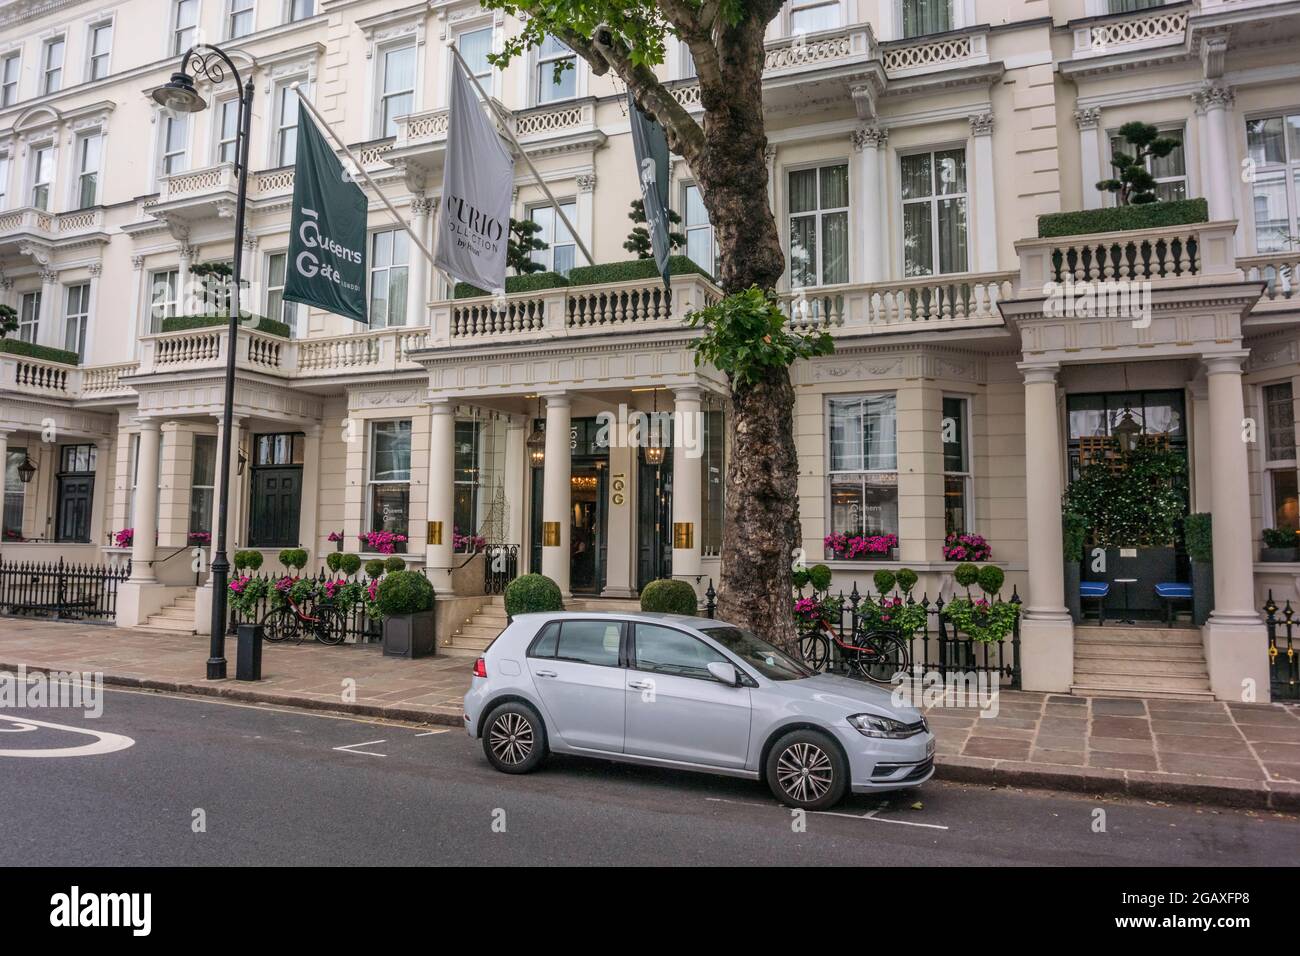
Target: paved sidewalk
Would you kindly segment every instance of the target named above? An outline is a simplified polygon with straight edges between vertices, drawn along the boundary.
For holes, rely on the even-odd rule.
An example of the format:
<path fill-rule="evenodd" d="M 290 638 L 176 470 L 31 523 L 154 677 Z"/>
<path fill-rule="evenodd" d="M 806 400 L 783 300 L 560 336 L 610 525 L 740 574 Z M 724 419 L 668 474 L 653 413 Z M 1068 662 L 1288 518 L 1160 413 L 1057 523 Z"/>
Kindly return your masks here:
<path fill-rule="evenodd" d="M 931 708 L 927 713 L 936 734 L 938 776 L 962 781 L 1252 807 L 1300 810 L 1300 707 L 1141 699 L 1090 698 L 1007 691 L 999 696 L 997 717 L 982 718 L 975 709 Z M 20 664 L 39 669 L 103 672 L 106 683 L 215 696 L 426 723 L 460 724 L 461 698 L 468 685 L 473 656 L 441 656 L 412 661 L 382 657 L 379 645 L 264 645 L 262 682 L 206 681 L 207 638 L 0 617 L 0 670 L 11 672 Z M 235 671 L 235 641 L 227 640 L 230 675 Z M 355 699 L 344 699 L 348 680 L 355 681 Z"/>

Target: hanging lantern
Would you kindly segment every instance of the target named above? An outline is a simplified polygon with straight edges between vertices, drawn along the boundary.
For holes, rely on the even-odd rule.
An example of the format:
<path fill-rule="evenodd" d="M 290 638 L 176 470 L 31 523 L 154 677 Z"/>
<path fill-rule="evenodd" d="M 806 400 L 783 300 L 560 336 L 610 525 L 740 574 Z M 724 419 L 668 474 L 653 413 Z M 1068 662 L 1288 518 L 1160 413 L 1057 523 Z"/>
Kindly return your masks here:
<path fill-rule="evenodd" d="M 1142 433 L 1142 426 L 1135 420 L 1131 407 L 1126 404 L 1120 419 L 1112 429 L 1112 433 L 1117 440 L 1121 453 L 1128 455 L 1136 445 L 1136 437 Z"/>
<path fill-rule="evenodd" d="M 37 469 L 36 465 L 27 455 L 22 463 L 17 470 L 20 481 L 24 484 L 30 483 Z"/>
<path fill-rule="evenodd" d="M 538 469 L 543 466 L 545 458 L 545 434 L 539 422 L 541 415 L 541 401 L 539 397 L 537 415 L 535 419 L 533 429 L 526 441 L 526 445 L 531 466 Z"/>
<path fill-rule="evenodd" d="M 661 442 L 661 437 L 657 416 L 657 388 L 653 393 L 653 411 L 648 431 L 647 442 L 644 448 L 644 457 L 646 462 L 653 466 L 660 466 L 665 458 L 665 449 Z"/>

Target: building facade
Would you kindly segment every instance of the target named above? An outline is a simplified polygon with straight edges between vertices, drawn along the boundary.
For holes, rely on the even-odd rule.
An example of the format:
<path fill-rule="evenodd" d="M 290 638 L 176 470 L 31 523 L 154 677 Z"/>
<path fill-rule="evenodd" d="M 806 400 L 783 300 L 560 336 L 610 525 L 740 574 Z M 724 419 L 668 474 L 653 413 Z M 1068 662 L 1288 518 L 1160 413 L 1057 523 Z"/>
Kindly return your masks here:
<path fill-rule="evenodd" d="M 674 275 L 670 297 L 657 280 L 586 267 L 579 244 L 519 163 L 512 212 L 542 226 L 540 261 L 572 284 L 511 294 L 503 311 L 484 298 L 454 298 L 370 189 L 369 328 L 283 301 L 297 114 L 294 87 L 300 84 L 415 230 L 432 243 L 446 147 L 449 43 L 457 43 L 599 264 L 624 261 L 630 203 L 639 196 L 622 87 L 553 42 L 499 71 L 485 57 L 518 24 L 466 0 L 439 0 L 398 7 L 369 0 L 12 0 L 0 7 L 0 299 L 19 313 L 18 344 L 0 353 L 0 458 L 5 460 L 3 557 L 132 558 L 118 621 L 134 626 L 198 587 L 196 630 L 207 630 L 204 575 L 193 556 L 213 530 L 216 462 L 228 454 L 234 478 L 229 536 L 235 548 L 306 547 L 316 568 L 333 549 L 374 550 L 373 531 L 403 535 L 398 548 L 450 595 L 470 537 L 518 547 L 520 570 L 542 570 L 575 595 L 631 597 L 648 581 L 671 574 L 704 589 L 717 574 L 726 460 L 724 378 L 695 364 L 683 316 L 720 295 L 706 274 Z M 1236 700 L 1244 679 L 1269 684 L 1260 604 L 1295 597 L 1300 564 L 1256 561 L 1264 528 L 1297 528 L 1296 394 L 1300 373 L 1294 270 L 1300 255 L 1300 6 L 1286 0 L 793 0 L 771 26 L 767 52 L 768 187 L 790 264 L 781 289 L 794 325 L 829 329 L 837 352 L 794 367 L 804 552 L 831 565 L 845 591 L 880 567 L 911 566 L 930 596 L 953 591 L 946 533 L 981 533 L 1025 603 L 1024 686 L 1038 690 L 1077 686 L 1061 556 L 1060 495 L 1088 443 L 1135 411 L 1143 430 L 1187 455 L 1192 510 L 1214 513 L 1215 615 L 1203 631 L 1210 693 Z M 1155 124 L 1181 146 L 1151 167 L 1161 199 L 1204 197 L 1209 221 L 1107 237 L 1038 238 L 1038 215 L 1114 204 L 1092 184 L 1106 176 L 1119 127 L 1136 119 Z M 233 248 L 235 85 L 199 84 L 208 110 L 171 117 L 149 96 L 197 41 L 220 43 L 255 83 L 247 239 Z M 205 267 L 240 257 L 252 310 L 288 326 L 228 332 L 192 319 Z M 1140 280 L 1150 305 L 1143 321 L 1053 313 L 1044 290 L 1064 278 Z M 713 234 L 686 163 L 674 162 L 671 194 L 690 257 L 707 272 L 715 261 Z M 661 458 L 627 439 L 637 413 L 671 413 L 678 432 Z M 828 535 L 897 534 L 897 552 L 874 561 L 827 550 Z M 687 109 L 700 109 L 689 53 L 672 42 L 662 71 Z M 234 348 L 238 371 L 234 429 L 220 431 L 224 358 Z"/>

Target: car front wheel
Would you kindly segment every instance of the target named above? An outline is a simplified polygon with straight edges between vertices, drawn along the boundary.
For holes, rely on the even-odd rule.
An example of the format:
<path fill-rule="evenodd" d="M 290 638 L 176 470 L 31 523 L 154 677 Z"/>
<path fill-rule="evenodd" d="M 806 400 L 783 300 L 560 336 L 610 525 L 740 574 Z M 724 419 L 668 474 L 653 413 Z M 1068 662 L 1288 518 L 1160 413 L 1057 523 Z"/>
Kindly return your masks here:
<path fill-rule="evenodd" d="M 488 760 L 498 771 L 514 774 L 528 773 L 538 768 L 545 759 L 547 752 L 545 729 L 542 719 L 533 708 L 520 702 L 513 701 L 502 704 L 491 711 L 484 724 L 483 747 Z"/>
<path fill-rule="evenodd" d="M 787 806 L 808 810 L 823 810 L 832 807 L 842 799 L 849 785 L 847 764 L 839 749 L 826 734 L 811 730 L 795 730 L 781 737 L 771 749 L 766 764 L 766 779 L 774 795 Z"/>

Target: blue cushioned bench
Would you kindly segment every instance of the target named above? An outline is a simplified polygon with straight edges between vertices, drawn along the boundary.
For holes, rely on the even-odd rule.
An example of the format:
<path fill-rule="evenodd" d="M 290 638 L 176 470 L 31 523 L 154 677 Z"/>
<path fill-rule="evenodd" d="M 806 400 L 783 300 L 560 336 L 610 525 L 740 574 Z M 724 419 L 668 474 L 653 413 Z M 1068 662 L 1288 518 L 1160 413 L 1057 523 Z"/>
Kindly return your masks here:
<path fill-rule="evenodd" d="M 1084 600 L 1097 600 L 1097 617 L 1099 625 L 1103 625 L 1105 618 L 1105 600 L 1108 596 L 1110 591 L 1110 584 L 1106 582 L 1080 582 L 1079 588 L 1081 607 Z"/>
<path fill-rule="evenodd" d="M 1165 617 L 1168 625 L 1172 627 L 1174 620 L 1174 608 L 1175 602 L 1187 602 L 1190 608 L 1193 597 L 1193 586 L 1187 583 L 1165 582 L 1156 584 L 1154 588 L 1157 596 L 1163 603 L 1165 610 Z"/>

